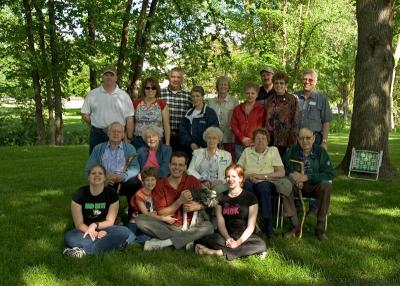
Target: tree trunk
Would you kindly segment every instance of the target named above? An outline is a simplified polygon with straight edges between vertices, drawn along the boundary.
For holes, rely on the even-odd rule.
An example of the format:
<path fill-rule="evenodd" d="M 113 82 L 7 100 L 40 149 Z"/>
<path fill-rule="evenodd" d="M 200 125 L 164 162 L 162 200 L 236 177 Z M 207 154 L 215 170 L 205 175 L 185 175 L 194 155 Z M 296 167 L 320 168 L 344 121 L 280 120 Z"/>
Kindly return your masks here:
<path fill-rule="evenodd" d="M 142 72 L 143 65 L 146 48 L 147 48 L 152 26 L 152 21 L 157 9 L 158 0 L 152 0 L 147 18 L 146 23 L 144 30 L 142 34 L 141 41 L 139 44 L 138 53 L 134 55 L 134 56 L 131 62 L 130 70 L 129 83 L 128 94 L 133 98 L 134 93 L 136 86 L 137 81 L 140 76 Z"/>
<path fill-rule="evenodd" d="M 56 29 L 55 14 L 55 7 L 54 0 L 48 0 L 49 18 L 50 45 L 51 53 L 51 71 L 53 84 L 54 94 L 54 100 L 55 106 L 54 105 L 55 114 L 55 145 L 63 145 L 63 130 L 62 107 L 62 94 L 60 81 L 59 74 L 59 67 L 58 50 Z"/>
<path fill-rule="evenodd" d="M 295 79 L 299 76 L 298 75 L 300 67 L 302 55 L 302 53 L 305 49 L 307 45 L 307 44 L 302 45 L 303 41 L 304 31 L 305 24 L 305 20 L 304 19 L 308 17 L 310 12 L 311 6 L 311 0 L 307 0 L 307 7 L 305 12 L 303 12 L 303 6 L 301 3 L 299 6 L 300 22 L 299 26 L 299 30 L 297 40 L 297 47 L 296 54 L 294 62 L 294 66 L 292 74 L 292 78 Z M 292 84 L 289 90 L 293 90 L 295 80 L 293 80 Z"/>
<path fill-rule="evenodd" d="M 141 55 L 141 46 L 144 29 L 146 14 L 148 4 L 149 0 L 143 0 L 140 14 L 136 27 L 136 32 L 134 45 L 132 49 L 133 52 L 131 58 L 130 70 L 128 84 L 127 92 L 132 99 L 135 97 L 134 94 L 136 85 L 136 81 L 134 77 L 134 71 L 137 67 L 137 60 Z"/>
<path fill-rule="evenodd" d="M 41 94 L 41 88 L 39 72 L 38 63 L 36 56 L 35 46 L 33 32 L 33 22 L 29 0 L 23 0 L 24 10 L 25 13 L 26 29 L 28 41 L 28 46 L 30 58 L 31 66 L 31 74 L 33 83 L 34 91 L 35 112 L 36 122 L 36 131 L 37 135 L 36 144 L 45 144 L 45 128 L 43 114 L 43 110 Z"/>
<path fill-rule="evenodd" d="M 118 60 L 117 65 L 117 85 L 122 86 L 123 73 L 123 69 L 126 53 L 126 49 L 128 38 L 128 30 L 131 12 L 130 13 L 132 6 L 132 0 L 127 0 L 126 4 L 126 8 L 124 16 L 124 18 L 121 35 L 120 47 Z M 140 16 L 141 18 L 143 10 L 143 6 L 142 5 L 142 10 Z M 144 11 L 145 14 L 146 10 L 146 8 Z M 144 7 L 147 8 L 147 4 L 146 7 Z"/>
<path fill-rule="evenodd" d="M 286 67 L 288 59 L 287 51 L 288 41 L 288 35 L 287 28 L 286 17 L 284 17 L 283 25 L 282 30 L 283 30 L 282 37 L 282 65 L 286 70 Z M 287 15 L 288 5 L 288 1 L 286 0 L 284 0 L 282 6 L 282 12 L 285 16 Z"/>
<path fill-rule="evenodd" d="M 39 41 L 39 45 L 41 53 L 42 72 L 42 76 L 45 80 L 46 93 L 48 114 L 48 141 L 50 145 L 55 145 L 55 131 L 54 108 L 54 103 L 52 91 L 52 87 L 51 76 L 48 68 L 49 64 L 47 57 L 45 39 L 45 30 L 44 28 L 46 24 L 44 15 L 36 0 L 31 0 L 34 7 L 36 11 L 39 22 L 38 25 Z"/>
<path fill-rule="evenodd" d="M 396 172 L 395 168 L 391 165 L 390 160 L 388 146 L 390 111 L 390 88 L 394 63 L 391 47 L 392 43 L 392 8 L 390 0 L 356 0 L 356 12 L 358 27 L 358 46 L 356 58 L 355 75 L 355 91 L 353 109 L 352 121 L 348 145 L 345 156 L 339 167 L 347 172 L 349 166 L 352 148 L 378 151 L 383 150 L 383 159 L 380 174 L 386 177 L 394 176 Z"/>
<path fill-rule="evenodd" d="M 394 112 L 393 110 L 394 106 L 393 97 L 394 89 L 396 78 L 396 70 L 400 57 L 400 36 L 399 34 L 398 38 L 395 51 L 393 55 L 394 57 L 394 65 L 392 73 L 392 79 L 390 91 L 390 128 L 391 130 L 395 128 Z"/>
<path fill-rule="evenodd" d="M 93 7 L 88 7 L 88 38 L 89 54 L 91 58 L 89 65 L 89 75 L 90 89 L 93 89 L 97 87 L 97 73 L 96 68 L 93 64 L 93 60 L 91 60 L 95 57 L 96 53 L 95 41 L 96 39 L 95 24 L 95 20 L 94 16 Z"/>

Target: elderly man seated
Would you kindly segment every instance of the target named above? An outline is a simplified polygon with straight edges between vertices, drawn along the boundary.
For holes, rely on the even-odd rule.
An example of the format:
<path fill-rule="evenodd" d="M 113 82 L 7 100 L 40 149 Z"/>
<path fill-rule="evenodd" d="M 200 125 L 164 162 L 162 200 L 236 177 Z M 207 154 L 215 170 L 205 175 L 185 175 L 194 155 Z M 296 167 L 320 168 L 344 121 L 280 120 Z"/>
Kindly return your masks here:
<path fill-rule="evenodd" d="M 190 249 L 194 241 L 212 233 L 214 229 L 212 225 L 206 218 L 198 216 L 197 223 L 193 225 L 186 231 L 182 231 L 183 219 L 183 211 L 192 212 L 201 210 L 204 207 L 199 203 L 193 200 L 190 190 L 203 186 L 200 181 L 194 177 L 186 174 L 187 163 L 188 157 L 184 152 L 178 151 L 172 154 L 169 165 L 170 175 L 158 181 L 152 193 L 153 205 L 159 216 L 169 217 L 165 220 L 161 220 L 157 217 L 140 214 L 136 219 L 136 223 L 140 230 L 154 238 L 146 242 L 144 246 L 144 250 L 158 250 L 169 246 L 173 246 L 178 249 L 186 246 L 186 249 Z M 190 224 L 191 213 L 187 213 L 187 217 Z"/>
<path fill-rule="evenodd" d="M 107 181 L 109 185 L 115 189 L 121 194 L 126 196 L 129 204 L 131 198 L 141 186 L 141 183 L 137 176 L 140 170 L 135 148 L 130 144 L 126 143 L 122 140 L 124 137 L 124 127 L 118 122 L 113 122 L 108 129 L 108 133 L 109 141 L 96 145 L 91 154 L 85 167 L 85 173 L 93 166 L 97 164 L 100 164 L 104 166 L 107 172 Z M 133 211 L 129 208 L 128 212 L 129 218 L 132 212 Z"/>
<path fill-rule="evenodd" d="M 298 194 L 298 190 L 301 189 L 303 194 L 310 197 L 316 198 L 318 202 L 319 208 L 317 216 L 317 222 L 315 234 L 319 240 L 327 240 L 328 238 L 325 233 L 326 216 L 329 208 L 332 186 L 331 181 L 333 177 L 333 167 L 326 150 L 315 143 L 315 136 L 311 130 L 307 128 L 301 128 L 298 137 L 298 144 L 291 146 L 284 156 L 283 161 L 285 166 L 286 176 L 290 177 L 293 183 L 293 191 L 288 197 L 284 196 L 283 198 L 284 216 L 290 217 L 292 224 L 292 229 L 283 235 L 288 239 L 292 238 L 299 234 L 300 230 L 299 220 L 297 214 L 294 201 L 294 196 Z"/>

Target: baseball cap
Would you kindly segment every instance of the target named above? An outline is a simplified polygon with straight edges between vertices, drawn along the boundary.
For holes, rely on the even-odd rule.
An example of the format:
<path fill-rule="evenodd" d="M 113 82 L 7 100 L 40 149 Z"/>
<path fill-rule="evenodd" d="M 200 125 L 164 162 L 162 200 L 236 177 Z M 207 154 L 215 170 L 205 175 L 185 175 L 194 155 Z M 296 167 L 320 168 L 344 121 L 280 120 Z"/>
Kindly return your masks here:
<path fill-rule="evenodd" d="M 266 66 L 260 69 L 260 73 L 265 72 L 263 71 L 274 74 L 274 70 L 270 67 L 268 66 Z"/>
<path fill-rule="evenodd" d="M 115 76 L 116 74 L 116 70 L 114 66 L 110 65 L 109 65 L 105 67 L 102 74 L 104 75 L 105 73 L 109 72 L 114 74 Z"/>

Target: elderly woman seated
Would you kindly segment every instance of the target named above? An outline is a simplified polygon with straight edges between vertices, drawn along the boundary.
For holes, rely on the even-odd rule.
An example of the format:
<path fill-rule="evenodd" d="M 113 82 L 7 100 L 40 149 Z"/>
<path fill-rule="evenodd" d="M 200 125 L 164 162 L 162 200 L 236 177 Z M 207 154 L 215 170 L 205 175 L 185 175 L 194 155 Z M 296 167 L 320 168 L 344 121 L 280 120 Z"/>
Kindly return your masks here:
<path fill-rule="evenodd" d="M 194 150 L 193 153 L 193 157 L 188 169 L 188 174 L 192 175 L 201 181 L 206 187 L 219 192 L 229 190 L 225 181 L 225 171 L 232 161 L 231 155 L 229 152 L 219 149 L 218 145 L 221 141 L 223 137 L 222 131 L 217 127 L 208 127 L 203 134 L 203 138 L 207 145 L 207 147 Z"/>
<path fill-rule="evenodd" d="M 328 240 L 325 231 L 326 215 L 329 208 L 332 185 L 330 182 L 334 176 L 333 171 L 333 167 L 326 150 L 319 145 L 315 144 L 315 136 L 311 130 L 307 128 L 303 128 L 299 130 L 298 144 L 291 147 L 284 156 L 283 160 L 285 165 L 286 174 L 294 182 L 292 194 L 288 197 L 284 196 L 283 198 L 284 216 L 289 217 L 292 223 L 292 228 L 285 234 L 285 238 L 289 239 L 297 236 L 300 232 L 300 226 L 294 202 L 294 197 L 301 188 L 303 194 L 316 198 L 319 206 L 317 217 L 317 222 L 315 234 L 319 240 Z"/>
<path fill-rule="evenodd" d="M 245 189 L 252 191 L 256 194 L 260 207 L 265 227 L 264 231 L 268 238 L 274 238 L 274 235 L 272 223 L 272 204 L 271 195 L 272 191 L 276 190 L 275 186 L 273 182 L 281 177 L 283 177 L 285 173 L 283 164 L 277 148 L 273 146 L 268 147 L 269 137 L 269 132 L 264 128 L 258 128 L 253 131 L 252 138 L 255 146 L 246 148 L 239 159 L 238 163 L 244 167 L 246 179 L 244 186 Z"/>
<path fill-rule="evenodd" d="M 145 168 L 153 167 L 158 170 L 158 173 L 160 178 L 168 176 L 169 172 L 169 162 L 172 152 L 172 148 L 168 145 L 161 143 L 163 132 L 161 128 L 154 125 L 150 125 L 143 130 L 143 137 L 147 147 L 143 147 L 138 150 L 138 161 L 140 166 L 140 170 L 143 170 Z"/>

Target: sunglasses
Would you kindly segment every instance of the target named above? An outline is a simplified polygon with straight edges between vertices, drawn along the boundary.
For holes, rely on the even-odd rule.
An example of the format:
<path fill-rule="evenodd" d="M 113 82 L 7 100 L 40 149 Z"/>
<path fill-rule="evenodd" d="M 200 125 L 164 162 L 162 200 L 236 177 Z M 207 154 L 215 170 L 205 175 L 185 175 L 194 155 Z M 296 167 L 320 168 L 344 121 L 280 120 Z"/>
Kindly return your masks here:
<path fill-rule="evenodd" d="M 303 82 L 307 82 L 312 83 L 314 82 L 314 79 L 308 78 L 303 78 Z"/>
<path fill-rule="evenodd" d="M 145 90 L 157 90 L 157 88 L 155 87 L 151 87 L 147 86 L 146 88 L 145 86 Z"/>

